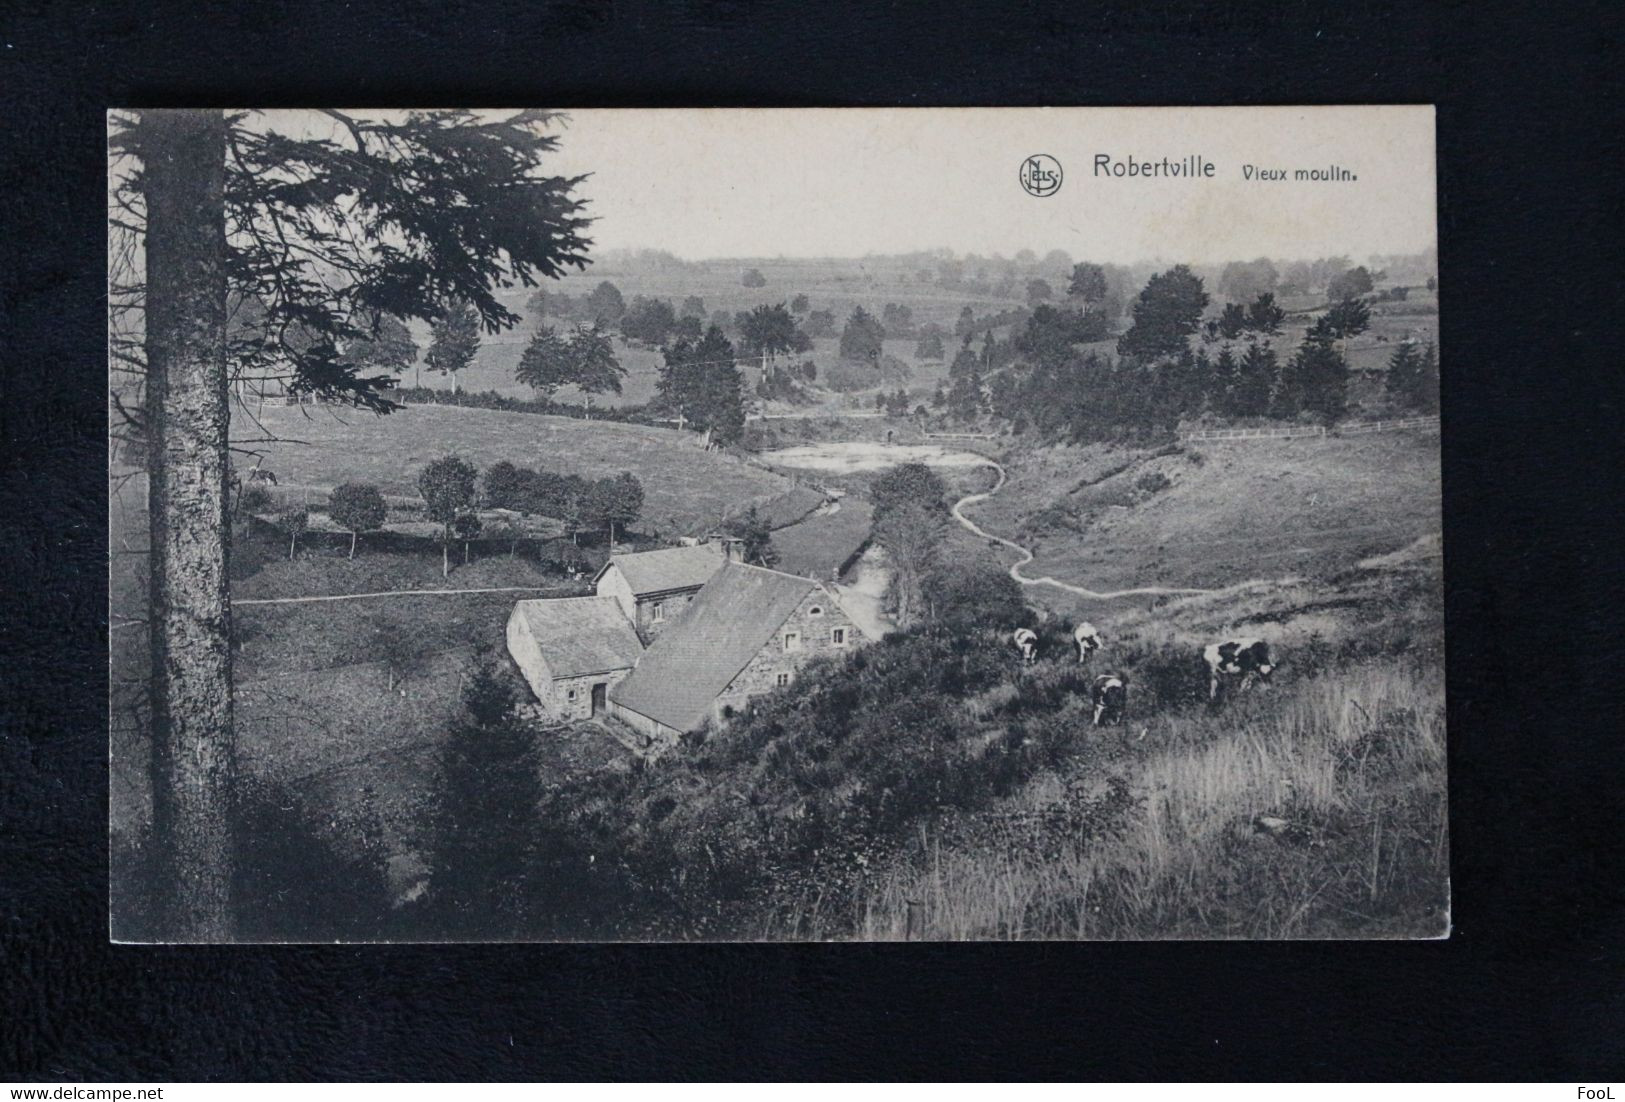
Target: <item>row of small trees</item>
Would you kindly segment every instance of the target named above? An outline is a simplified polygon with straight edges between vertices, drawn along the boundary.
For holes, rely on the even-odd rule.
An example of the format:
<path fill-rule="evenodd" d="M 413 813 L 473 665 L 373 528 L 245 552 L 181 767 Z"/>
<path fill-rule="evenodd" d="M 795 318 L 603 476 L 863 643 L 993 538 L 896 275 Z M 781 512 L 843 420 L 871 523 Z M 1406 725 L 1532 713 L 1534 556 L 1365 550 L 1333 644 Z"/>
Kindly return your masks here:
<path fill-rule="evenodd" d="M 615 476 L 592 480 L 573 474 L 562 474 L 519 467 L 502 460 L 486 470 L 483 482 L 483 501 L 488 507 L 509 509 L 527 517 L 532 514 L 552 517 L 563 522 L 574 539 L 582 531 L 603 527 L 613 544 L 617 525 L 624 528 L 640 517 L 644 502 L 644 491 L 640 480 L 629 471 Z"/>
<path fill-rule="evenodd" d="M 443 576 L 449 574 L 449 544 L 455 538 L 468 543 L 485 529 L 477 511 L 481 505 L 556 518 L 563 522 L 575 541 L 581 531 L 605 527 L 613 544 L 617 525 L 623 528 L 640 517 L 645 497 L 641 482 L 630 472 L 595 480 L 519 467 L 502 460 L 486 470 L 482 487 L 475 466 L 456 456 L 447 456 L 427 464 L 417 481 L 428 518 L 442 525 Z M 387 501 L 377 486 L 361 483 L 344 483 L 331 492 L 326 512 L 336 525 L 351 534 L 349 557 L 354 559 L 360 535 L 383 529 L 388 513 Z M 289 538 L 289 558 L 296 554 L 299 538 L 309 530 L 309 510 L 302 506 L 282 512 L 279 519 Z"/>

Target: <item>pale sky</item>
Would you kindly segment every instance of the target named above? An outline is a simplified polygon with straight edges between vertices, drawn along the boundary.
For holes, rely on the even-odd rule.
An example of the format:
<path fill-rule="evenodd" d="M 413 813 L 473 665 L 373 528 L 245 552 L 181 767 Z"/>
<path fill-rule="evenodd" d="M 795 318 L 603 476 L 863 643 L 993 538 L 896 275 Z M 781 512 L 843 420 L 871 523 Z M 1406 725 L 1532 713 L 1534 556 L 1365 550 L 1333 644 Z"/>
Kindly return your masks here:
<path fill-rule="evenodd" d="M 1436 244 L 1434 118 L 1431 106 L 1290 108 L 674 109 L 573 110 L 549 168 L 563 175 L 592 174 L 579 190 L 589 205 L 595 250 L 651 247 L 691 260 L 720 257 L 852 257 L 942 248 L 984 254 L 1063 249 L 1076 258 L 1119 263 L 1160 260 L 1208 263 L 1262 256 L 1281 258 L 1418 252 Z M 1095 159 L 1102 153 L 1117 161 L 1201 158 L 1215 165 L 1211 178 L 1145 178 L 1096 176 Z M 1059 160 L 1065 179 L 1049 197 L 1029 196 L 1018 183 L 1022 162 L 1036 152 Z M 1357 178 L 1335 182 L 1296 181 L 1293 171 L 1338 166 Z M 1285 181 L 1248 181 L 1242 171 L 1245 165 L 1288 170 Z"/>

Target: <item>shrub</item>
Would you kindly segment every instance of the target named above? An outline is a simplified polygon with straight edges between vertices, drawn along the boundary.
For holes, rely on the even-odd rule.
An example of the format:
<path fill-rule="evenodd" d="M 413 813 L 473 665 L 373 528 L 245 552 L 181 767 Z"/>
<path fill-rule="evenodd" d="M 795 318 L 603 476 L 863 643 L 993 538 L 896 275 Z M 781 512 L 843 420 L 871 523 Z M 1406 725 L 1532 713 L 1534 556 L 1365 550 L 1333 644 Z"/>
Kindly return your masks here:
<path fill-rule="evenodd" d="M 925 587 L 928 608 L 938 629 L 963 634 L 982 629 L 1011 629 L 1031 623 L 1032 613 L 1025 603 L 1020 586 L 1006 571 L 977 564 L 956 561 L 937 566 L 927 577 Z"/>
<path fill-rule="evenodd" d="M 1159 470 L 1153 470 L 1142 473 L 1135 481 L 1136 489 L 1147 495 L 1153 494 L 1167 490 L 1172 486 L 1172 481 L 1165 473 Z"/>

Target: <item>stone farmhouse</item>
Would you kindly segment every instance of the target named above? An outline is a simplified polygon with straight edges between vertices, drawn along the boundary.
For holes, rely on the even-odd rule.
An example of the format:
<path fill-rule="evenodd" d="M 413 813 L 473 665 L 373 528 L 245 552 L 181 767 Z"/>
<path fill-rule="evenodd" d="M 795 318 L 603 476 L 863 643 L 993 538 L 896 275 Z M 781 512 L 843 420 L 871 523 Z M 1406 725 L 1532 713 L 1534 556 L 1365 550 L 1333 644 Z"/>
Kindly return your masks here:
<path fill-rule="evenodd" d="M 649 742 L 668 743 L 709 721 L 718 726 L 744 710 L 750 697 L 792 684 L 798 668 L 813 657 L 840 652 L 859 643 L 861 636 L 828 588 L 812 579 L 730 561 L 702 589 L 680 619 L 651 644 L 630 674 L 610 688 L 609 714 L 641 733 Z"/>
<path fill-rule="evenodd" d="M 863 638 L 830 589 L 815 580 L 738 562 L 729 548 L 713 544 L 615 556 L 597 576 L 597 597 L 518 601 L 510 617 L 507 632 L 508 650 L 546 712 L 573 721 L 608 714 L 640 733 L 647 744 L 668 743 L 708 722 L 720 725 L 744 710 L 752 696 L 791 684 L 799 667 L 809 659 L 857 645 Z"/>
<path fill-rule="evenodd" d="M 598 596 L 613 598 L 646 644 L 677 619 L 693 598 L 721 567 L 725 558 L 736 561 L 741 557 L 739 541 L 729 540 L 629 554 L 612 556 L 593 579 Z"/>
<path fill-rule="evenodd" d="M 544 710 L 565 719 L 587 719 L 606 710 L 608 689 L 630 672 L 643 652 L 643 644 L 614 597 L 589 597 L 525 600 L 517 603 L 509 617 L 506 634 L 509 651 Z"/>

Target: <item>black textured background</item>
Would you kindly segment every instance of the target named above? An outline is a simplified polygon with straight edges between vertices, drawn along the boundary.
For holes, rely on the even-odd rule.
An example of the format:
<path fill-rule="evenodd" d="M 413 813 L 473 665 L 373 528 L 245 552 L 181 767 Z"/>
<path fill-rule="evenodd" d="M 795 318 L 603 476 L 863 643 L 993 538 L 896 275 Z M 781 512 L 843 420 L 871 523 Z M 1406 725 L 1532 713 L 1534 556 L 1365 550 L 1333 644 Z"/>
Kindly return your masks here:
<path fill-rule="evenodd" d="M 1621 219 L 1620 67 L 1625 64 L 1618 3 L 1282 3 L 1207 11 L 1183 5 L 754 4 L 740 0 L 333 4 L 56 4 L 0 3 L 0 250 L 0 514 L 7 564 L 0 583 L 0 1079 L 825 1077 L 1586 1079 L 1625 1070 L 1625 985 L 1619 598 Z M 1325 103 L 1436 102 L 1439 106 L 1454 937 L 1444 943 L 675 947 L 129 948 L 105 943 L 104 110 L 108 105 L 680 105 Z"/>

